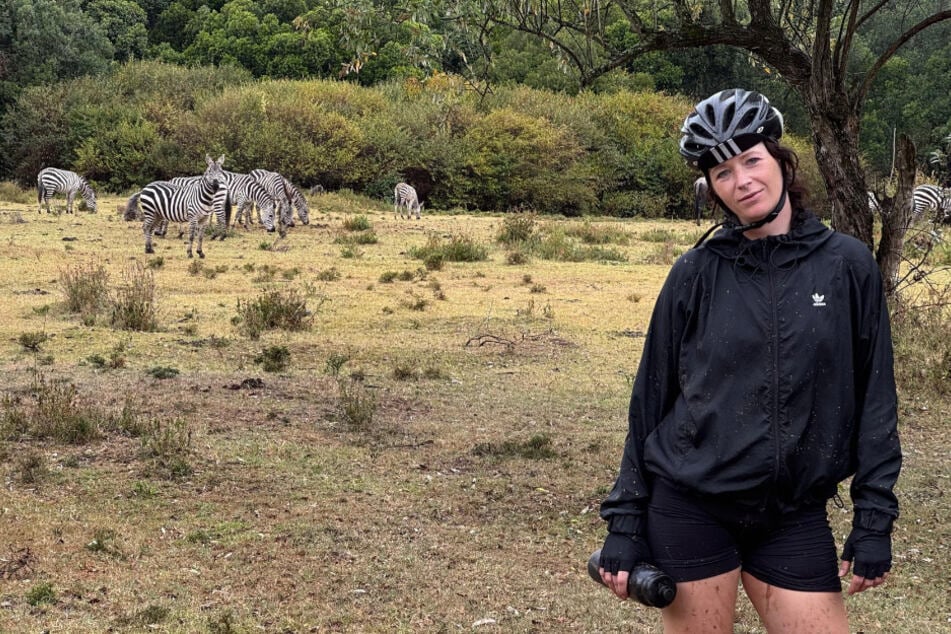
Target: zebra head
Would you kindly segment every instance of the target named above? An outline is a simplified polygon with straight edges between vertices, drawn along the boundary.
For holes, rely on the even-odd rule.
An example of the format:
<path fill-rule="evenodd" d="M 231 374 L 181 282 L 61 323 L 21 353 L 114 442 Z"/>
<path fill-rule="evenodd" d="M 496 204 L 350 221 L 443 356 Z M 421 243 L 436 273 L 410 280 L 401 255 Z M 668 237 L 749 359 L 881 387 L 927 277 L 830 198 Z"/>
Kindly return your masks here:
<path fill-rule="evenodd" d="M 203 175 L 203 179 L 205 183 L 216 187 L 220 184 L 224 184 L 229 181 L 226 177 L 222 168 L 225 156 L 221 155 L 217 160 L 213 160 L 210 155 L 206 155 L 206 159 L 207 167 Z"/>
<path fill-rule="evenodd" d="M 96 196 L 94 191 L 89 184 L 84 181 L 81 190 L 82 197 L 89 211 L 93 213 L 97 212 L 97 205 Z"/>

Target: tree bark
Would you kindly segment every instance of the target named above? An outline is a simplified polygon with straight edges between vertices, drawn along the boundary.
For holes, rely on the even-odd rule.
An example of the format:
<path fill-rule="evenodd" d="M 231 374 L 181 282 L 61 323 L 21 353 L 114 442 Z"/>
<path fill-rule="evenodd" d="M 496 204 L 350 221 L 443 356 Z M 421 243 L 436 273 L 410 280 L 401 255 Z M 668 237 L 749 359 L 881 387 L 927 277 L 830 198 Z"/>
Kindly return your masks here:
<path fill-rule="evenodd" d="M 849 111 L 842 117 L 829 116 L 827 103 L 813 95 L 804 95 L 810 115 L 817 162 L 824 179 L 832 209 L 832 225 L 838 231 L 849 234 L 864 242 L 870 249 L 874 249 L 873 218 L 868 206 L 864 172 L 859 161 L 860 153 L 857 145 L 858 116 Z"/>
<path fill-rule="evenodd" d="M 881 210 L 882 224 L 882 232 L 876 256 L 879 267 L 882 272 L 886 293 L 890 295 L 895 292 L 898 284 L 905 236 L 912 221 L 912 194 L 916 169 L 916 152 L 914 144 L 905 134 L 899 136 L 896 155 L 897 189 L 894 197 L 882 202 Z"/>

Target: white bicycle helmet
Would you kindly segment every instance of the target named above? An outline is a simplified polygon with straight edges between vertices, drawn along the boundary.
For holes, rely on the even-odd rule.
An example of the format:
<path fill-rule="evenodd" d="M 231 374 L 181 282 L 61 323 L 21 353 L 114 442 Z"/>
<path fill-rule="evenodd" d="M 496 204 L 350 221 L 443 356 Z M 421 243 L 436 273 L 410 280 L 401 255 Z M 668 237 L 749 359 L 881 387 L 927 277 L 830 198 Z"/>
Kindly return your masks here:
<path fill-rule="evenodd" d="M 769 104 L 768 98 L 759 93 L 736 88 L 721 91 L 699 102 L 685 120 L 681 129 L 680 152 L 689 163 L 706 173 L 710 168 L 739 154 L 767 138 L 777 142 L 783 134 L 783 119 L 781 113 Z"/>

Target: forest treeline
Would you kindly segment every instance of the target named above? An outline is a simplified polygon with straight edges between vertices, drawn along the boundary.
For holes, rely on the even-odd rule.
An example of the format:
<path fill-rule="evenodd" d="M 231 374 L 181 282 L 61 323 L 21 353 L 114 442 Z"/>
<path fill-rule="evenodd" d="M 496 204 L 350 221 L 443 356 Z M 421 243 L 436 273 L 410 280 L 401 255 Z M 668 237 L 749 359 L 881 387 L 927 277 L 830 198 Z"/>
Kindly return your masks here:
<path fill-rule="evenodd" d="M 27 183 L 39 167 L 55 164 L 79 169 L 108 189 L 121 190 L 150 178 L 181 173 L 194 156 L 193 139 L 209 142 L 205 130 L 223 131 L 212 143 L 232 149 L 235 170 L 254 160 L 298 174 L 299 180 L 381 194 L 398 176 L 417 177 L 436 205 L 493 208 L 527 205 L 564 212 L 676 209 L 684 204 L 689 177 L 655 136 L 601 140 L 601 132 L 625 126 L 604 124 L 599 108 L 647 100 L 675 104 L 655 121 L 676 129 L 690 101 L 734 84 L 763 91 L 785 113 L 788 127 L 800 139 L 812 138 L 799 98 L 770 69 L 743 51 L 720 46 L 656 53 L 634 58 L 582 91 L 579 76 L 545 42 L 501 26 L 479 29 L 472 19 L 473 0 L 8 0 L 0 0 L 0 105 L 2 145 L 0 176 Z M 863 109 L 861 147 L 869 172 L 890 172 L 895 134 L 905 133 L 915 142 L 922 172 L 945 181 L 951 161 L 931 162 L 929 158 L 951 154 L 951 95 L 944 84 L 951 71 L 951 24 L 939 24 L 920 34 L 882 68 Z M 491 146 L 491 127 L 524 128 L 531 143 L 546 147 L 555 167 L 517 151 L 509 159 L 479 157 L 478 148 Z M 858 51 L 870 51 L 891 37 L 905 14 L 899 11 L 860 36 Z M 377 102 L 369 111 L 319 100 L 319 110 L 306 114 L 307 93 L 346 94 L 346 102 Z M 297 145 L 284 138 L 261 145 L 258 141 L 274 132 L 304 139 Z M 248 143 L 238 143 L 232 135 L 241 122 L 248 124 Z M 410 121 L 399 110 L 408 106 L 433 119 Z M 612 39 L 631 37 L 620 23 L 605 30 Z M 538 188 L 556 180 L 562 192 L 545 197 Z M 396 139 L 406 143 L 399 158 L 387 153 Z M 486 178 L 477 188 L 468 172 L 453 172 L 461 166 Z M 264 108 L 263 127 L 254 128 L 255 108 Z M 427 113 L 426 99 L 446 112 Z M 811 163 L 812 148 L 802 147 L 801 157 Z M 563 113 L 543 108 L 544 103 L 558 104 Z M 632 128 L 647 114 L 635 113 Z M 234 106 L 235 113 L 211 112 Z M 250 105 L 260 93 L 262 105 Z"/>
<path fill-rule="evenodd" d="M 678 154 L 675 138 L 690 103 L 686 98 L 649 91 L 586 92 L 573 96 L 519 86 L 500 88 L 481 98 L 459 76 L 443 74 L 396 80 L 369 87 L 333 80 L 256 80 L 232 67 L 191 69 L 161 62 L 128 62 L 110 74 L 26 89 L 2 121 L 5 157 L 12 162 L 14 178 L 24 186 L 32 185 L 40 168 L 54 164 L 82 173 L 96 186 L 110 192 L 128 192 L 152 181 L 201 172 L 206 154 L 226 156 L 226 169 L 242 172 L 261 167 L 278 171 L 302 187 L 345 188 L 374 197 L 390 198 L 396 181 L 409 180 L 433 208 L 499 211 L 526 210 L 575 216 L 592 213 L 617 216 L 684 217 L 692 213 L 694 174 Z M 807 140 L 789 138 L 802 157 L 803 175 L 815 189 L 822 186 Z"/>

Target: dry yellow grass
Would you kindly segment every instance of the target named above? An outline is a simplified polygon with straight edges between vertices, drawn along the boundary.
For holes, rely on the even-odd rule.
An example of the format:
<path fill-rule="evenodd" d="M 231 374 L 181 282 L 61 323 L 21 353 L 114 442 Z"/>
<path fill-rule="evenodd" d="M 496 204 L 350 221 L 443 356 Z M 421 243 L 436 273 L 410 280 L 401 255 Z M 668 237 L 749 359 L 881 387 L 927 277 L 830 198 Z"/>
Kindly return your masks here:
<path fill-rule="evenodd" d="M 653 302 L 669 265 L 656 262 L 658 243 L 638 239 L 669 231 L 675 248 L 686 249 L 700 233 L 691 223 L 630 221 L 611 223 L 630 236 L 626 263 L 568 263 L 537 260 L 510 266 L 496 237 L 502 217 L 430 213 L 419 222 L 395 219 L 386 203 L 328 195 L 312 200 L 311 226 L 296 226 L 274 251 L 259 248 L 276 240 L 259 228 L 206 244 L 203 271 L 194 272 L 179 239 L 158 240 L 155 256 L 145 256 L 140 226 L 114 214 L 38 215 L 32 206 L 0 202 L 0 334 L 6 393 L 28 399 L 35 375 L 75 382 L 83 402 L 111 412 L 132 401 L 141 419 L 186 422 L 191 433 L 190 476 L 169 479 L 140 452 L 140 440 L 113 433 L 81 446 L 29 439 L 2 443 L 6 484 L 0 496 L 0 631 L 317 632 L 656 632 L 658 612 L 614 601 L 587 578 L 583 564 L 604 537 L 596 507 L 614 478 L 625 430 L 627 397 Z M 945 626 L 950 612 L 935 560 L 947 554 L 946 504 L 928 495 L 947 488 L 946 462 L 948 403 L 931 403 L 930 409 L 908 408 L 906 499 L 917 501 L 906 511 L 896 543 L 897 578 L 884 590 L 849 600 L 856 632 L 935 632 Z M 64 311 L 59 276 L 66 267 L 102 263 L 116 283 L 130 264 L 156 262 L 160 330 L 152 333 L 117 332 L 101 317 L 90 325 Z M 309 331 L 268 331 L 257 342 L 242 336 L 232 322 L 239 302 L 255 298 L 265 288 L 292 288 L 305 295 L 313 314 Z M 385 272 L 416 272 L 423 264 L 405 254 L 431 236 L 465 235 L 490 248 L 487 262 L 451 263 L 408 281 L 381 282 Z M 339 376 L 358 375 L 377 406 L 368 426 L 356 431 L 341 417 L 338 382 L 327 369 L 335 356 L 344 360 Z M 344 220 L 365 214 L 380 242 L 356 246 L 361 257 L 343 257 Z M 292 356 L 288 370 L 266 374 L 254 360 L 268 346 L 285 346 Z M 108 371 L 90 362 L 91 355 L 106 357 L 119 346 L 126 366 Z M 761 632 L 745 602 L 737 615 L 737 632 Z M 36 352 L 19 345 L 23 332 L 49 335 Z M 45 466 L 33 481 L 25 477 L 28 454 Z M 156 366 L 180 370 L 175 378 L 158 379 L 147 372 Z M 99 208 L 110 211 L 124 201 L 106 196 Z"/>

